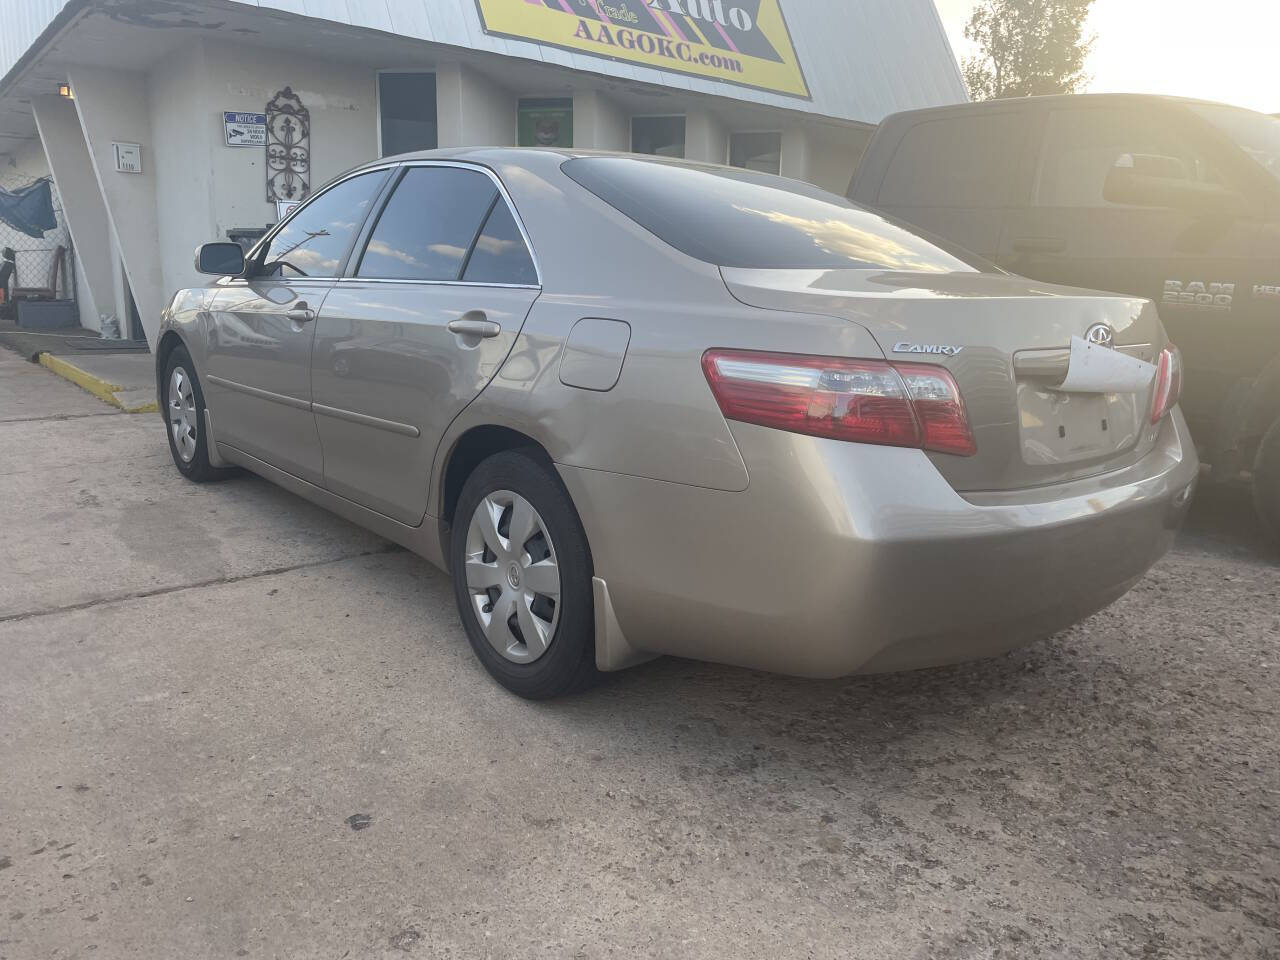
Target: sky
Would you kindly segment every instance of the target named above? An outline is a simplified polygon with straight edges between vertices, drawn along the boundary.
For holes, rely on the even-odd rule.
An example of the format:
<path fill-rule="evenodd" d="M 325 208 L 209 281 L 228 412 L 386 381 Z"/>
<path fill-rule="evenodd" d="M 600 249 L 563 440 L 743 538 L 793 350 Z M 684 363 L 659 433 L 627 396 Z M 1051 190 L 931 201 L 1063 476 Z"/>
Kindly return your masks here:
<path fill-rule="evenodd" d="M 1171 94 L 1225 102 L 1271 113 L 1280 112 L 1280 0 L 1096 0 L 1086 28 L 1097 37 L 1087 68 L 1092 77 L 1086 92 L 1125 92 Z M 974 0 L 935 0 L 959 60 L 973 50 L 963 36 L 963 28 L 975 4 Z"/>

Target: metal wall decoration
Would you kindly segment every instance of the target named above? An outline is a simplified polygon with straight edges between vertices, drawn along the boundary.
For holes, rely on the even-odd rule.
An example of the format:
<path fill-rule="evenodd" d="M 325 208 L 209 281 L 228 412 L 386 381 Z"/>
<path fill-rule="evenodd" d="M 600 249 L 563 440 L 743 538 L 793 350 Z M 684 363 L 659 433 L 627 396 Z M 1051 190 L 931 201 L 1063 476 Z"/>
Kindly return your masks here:
<path fill-rule="evenodd" d="M 266 104 L 267 128 L 266 161 L 267 172 L 266 197 L 268 201 L 298 201 L 306 198 L 309 192 L 310 174 L 310 112 L 287 85 Z"/>

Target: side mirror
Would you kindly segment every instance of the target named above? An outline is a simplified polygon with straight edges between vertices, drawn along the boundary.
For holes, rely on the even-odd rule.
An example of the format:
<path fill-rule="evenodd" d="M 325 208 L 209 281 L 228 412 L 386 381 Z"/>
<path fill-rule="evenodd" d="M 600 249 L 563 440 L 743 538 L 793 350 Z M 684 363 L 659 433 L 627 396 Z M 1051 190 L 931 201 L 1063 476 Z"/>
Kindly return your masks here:
<path fill-rule="evenodd" d="M 1244 205 L 1243 198 L 1222 185 L 1197 181 L 1190 178 L 1185 163 L 1179 158 L 1153 155 L 1121 154 L 1111 169 L 1104 182 L 1103 197 L 1109 202 L 1129 205 L 1183 210 L 1200 215 L 1236 216 L 1242 212 Z"/>
<path fill-rule="evenodd" d="M 238 276 L 245 271 L 245 259 L 243 250 L 238 243 L 225 241 L 203 243 L 196 248 L 194 262 L 196 271 L 202 274 L 221 276 Z"/>

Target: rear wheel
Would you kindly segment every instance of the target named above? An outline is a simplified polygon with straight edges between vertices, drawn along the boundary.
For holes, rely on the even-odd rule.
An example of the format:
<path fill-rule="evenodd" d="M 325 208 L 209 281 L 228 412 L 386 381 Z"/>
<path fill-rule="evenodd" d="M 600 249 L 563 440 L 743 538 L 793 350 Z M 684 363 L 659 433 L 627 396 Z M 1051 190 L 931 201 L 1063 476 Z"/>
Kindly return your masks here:
<path fill-rule="evenodd" d="M 230 471 L 213 467 L 209 462 L 204 416 L 205 406 L 202 390 L 189 354 L 185 347 L 179 345 L 170 353 L 164 369 L 161 393 L 161 413 L 164 419 L 170 449 L 174 464 L 184 477 L 195 482 L 207 482 L 225 477 Z"/>
<path fill-rule="evenodd" d="M 1280 417 L 1271 426 L 1260 443 L 1253 468 L 1253 497 L 1256 511 L 1273 540 L 1280 541 Z"/>
<path fill-rule="evenodd" d="M 450 562 L 459 612 L 474 652 L 492 676 L 507 689 L 528 699 L 547 699 L 582 689 L 596 678 L 590 553 L 583 528 L 567 492 L 550 468 L 528 453 L 512 450 L 489 457 L 478 466 L 464 484 L 453 519 Z"/>

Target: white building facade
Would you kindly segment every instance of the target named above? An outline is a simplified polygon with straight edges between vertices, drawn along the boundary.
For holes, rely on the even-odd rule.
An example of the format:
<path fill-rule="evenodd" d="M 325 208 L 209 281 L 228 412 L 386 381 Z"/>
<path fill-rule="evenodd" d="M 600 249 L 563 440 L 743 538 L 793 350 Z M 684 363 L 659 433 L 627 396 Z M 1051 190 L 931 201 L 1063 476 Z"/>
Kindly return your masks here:
<path fill-rule="evenodd" d="M 7 0 L 0 28 L 0 167 L 10 178 L 51 176 L 76 252 L 75 288 L 82 325 L 97 329 L 101 315 L 118 317 L 125 336 L 154 338 L 161 311 L 175 289 L 201 282 L 192 270 L 192 249 L 202 241 L 232 237 L 248 243 L 288 207 L 343 170 L 382 155 L 441 146 L 545 144 L 654 153 L 773 171 L 843 193 L 873 126 L 889 112 L 965 100 L 964 84 L 931 0 L 163 0 Z"/>

